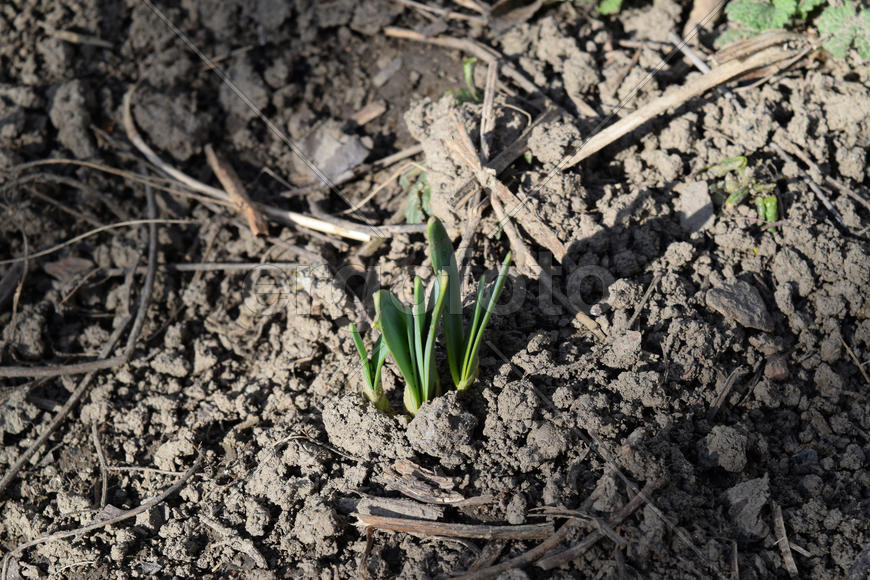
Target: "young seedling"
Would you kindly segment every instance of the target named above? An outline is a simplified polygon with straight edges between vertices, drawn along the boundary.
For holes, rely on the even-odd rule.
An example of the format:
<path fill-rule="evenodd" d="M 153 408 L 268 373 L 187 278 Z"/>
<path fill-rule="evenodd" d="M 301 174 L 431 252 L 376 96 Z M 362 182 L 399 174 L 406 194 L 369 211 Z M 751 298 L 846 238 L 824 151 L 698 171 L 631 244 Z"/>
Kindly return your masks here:
<path fill-rule="evenodd" d="M 468 102 L 480 103 L 482 100 L 478 92 L 473 79 L 474 66 L 477 60 L 475 57 L 469 57 L 463 60 L 463 74 L 467 88 L 460 89 L 459 92 L 448 88 L 448 92 L 456 99 L 457 104 Z"/>
<path fill-rule="evenodd" d="M 432 213 L 430 204 L 431 192 L 431 188 L 428 179 L 428 172 L 415 167 L 412 171 L 400 175 L 399 180 L 399 184 L 407 193 L 407 202 L 405 213 L 407 223 L 412 224 L 419 224 L 424 222 L 428 216 Z"/>
<path fill-rule="evenodd" d="M 479 373 L 479 352 L 484 332 L 504 285 L 511 258 L 511 252 L 507 254 L 488 298 L 485 297 L 486 280 L 484 275 L 480 282 L 472 317 L 469 326 L 465 328 L 463 322 L 463 307 L 460 288 L 461 280 L 452 244 L 442 223 L 438 219 L 433 217 L 428 222 L 428 236 L 430 256 L 435 270 L 447 273 L 447 296 L 445 302 L 444 324 L 448 363 L 452 379 L 457 390 L 464 390 L 471 386 Z"/>
<path fill-rule="evenodd" d="M 360 356 L 362 362 L 364 385 L 363 391 L 365 395 L 380 411 L 392 414 L 393 410 L 383 390 L 381 383 L 381 373 L 388 351 L 381 334 L 373 346 L 371 359 L 369 358 L 362 339 L 355 325 L 351 324 L 350 328 L 356 348 Z"/>
<path fill-rule="evenodd" d="M 779 220 L 777 196 L 771 194 L 776 186 L 771 183 L 766 183 L 756 180 L 753 169 L 748 166 L 748 160 L 744 155 L 725 159 L 714 165 L 705 168 L 718 177 L 723 178 L 723 182 L 718 188 L 727 197 L 725 201 L 725 208 L 731 210 L 752 195 L 754 201 L 759 221 L 763 223 L 771 223 Z M 770 231 L 775 233 L 775 228 L 771 227 Z"/>
<path fill-rule="evenodd" d="M 440 385 L 434 361 L 434 347 L 445 297 L 449 283 L 449 274 L 441 271 L 437 276 L 427 304 L 421 278 L 414 277 L 414 302 L 410 311 L 388 290 L 380 290 L 373 296 L 377 318 L 375 322 L 406 383 L 404 394 L 404 406 L 413 417 L 423 404 L 439 394 Z"/>

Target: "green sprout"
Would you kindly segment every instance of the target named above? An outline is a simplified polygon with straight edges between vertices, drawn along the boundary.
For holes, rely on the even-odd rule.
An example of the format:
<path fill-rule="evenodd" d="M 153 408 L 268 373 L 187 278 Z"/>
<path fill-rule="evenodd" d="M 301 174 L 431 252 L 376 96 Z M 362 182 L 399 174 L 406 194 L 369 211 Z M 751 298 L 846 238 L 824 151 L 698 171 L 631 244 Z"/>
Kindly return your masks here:
<path fill-rule="evenodd" d="M 463 74 L 467 88 L 460 89 L 459 92 L 448 88 L 448 93 L 455 97 L 457 104 L 468 102 L 480 103 L 482 99 L 479 94 L 473 80 L 474 66 L 478 60 L 474 57 L 469 57 L 463 60 Z"/>
<path fill-rule="evenodd" d="M 483 334 L 504 286 L 512 254 L 507 254 L 491 291 L 486 295 L 486 276 L 481 278 L 471 319 L 467 329 L 463 323 L 463 307 L 460 289 L 461 281 L 452 244 L 442 223 L 436 217 L 430 217 L 427 230 L 430 257 L 436 276 L 427 301 L 420 276 L 414 277 L 413 302 L 410 308 L 404 306 L 398 298 L 388 290 L 380 290 L 373 295 L 376 314 L 374 326 L 381 333 L 374 345 L 371 358 L 367 353 L 362 339 L 355 326 L 351 324 L 351 333 L 362 362 L 365 396 L 380 410 L 388 413 L 393 412 L 381 386 L 381 373 L 387 353 L 391 354 L 406 384 L 403 399 L 405 408 L 412 416 L 416 415 L 422 405 L 440 394 L 441 386 L 435 363 L 435 345 L 442 317 L 444 322 L 448 364 L 453 382 L 458 390 L 465 390 L 473 383 L 479 373 L 479 355 Z"/>
<path fill-rule="evenodd" d="M 393 410 L 383 390 L 381 383 L 382 368 L 389 350 L 384 343 L 382 335 L 377 338 L 372 350 L 372 357 L 369 358 L 362 339 L 355 325 L 351 324 L 350 328 L 356 348 L 362 361 L 364 384 L 364 394 L 377 408 L 383 412 L 392 414 Z"/>
<path fill-rule="evenodd" d="M 388 290 L 380 290 L 373 296 L 377 318 L 374 325 L 381 331 L 385 343 L 405 380 L 404 403 L 406 409 L 413 417 L 423 404 L 439 394 L 440 384 L 434 362 L 434 347 L 446 291 L 449 283 L 447 272 L 441 272 L 436 279 L 434 287 L 429 296 L 429 309 L 425 305 L 422 281 L 418 275 L 414 280 L 414 303 L 410 311 Z"/>
<path fill-rule="evenodd" d="M 726 195 L 725 208 L 730 210 L 743 202 L 751 195 L 755 205 L 759 221 L 769 223 L 776 222 L 779 218 L 777 197 L 771 193 L 775 188 L 775 184 L 762 182 L 756 179 L 754 170 L 748 166 L 748 160 L 744 155 L 725 159 L 720 162 L 705 169 L 716 176 L 722 178 L 722 184 L 714 186 L 714 190 Z M 775 233 L 775 228 L 771 226 L 770 231 Z"/>
<path fill-rule="evenodd" d="M 597 11 L 600 15 L 613 15 L 618 13 L 621 9 L 624 0 L 575 0 L 575 3 L 579 5 L 586 5 L 595 3 Z"/>
<path fill-rule="evenodd" d="M 623 0 L 601 0 L 598 4 L 597 9 L 600 15 L 611 15 L 615 14 L 619 12 L 622 6 Z"/>
<path fill-rule="evenodd" d="M 448 364 L 453 382 L 458 390 L 465 390 L 475 381 L 479 370 L 479 350 L 482 343 L 482 336 L 503 288 L 512 253 L 507 254 L 488 299 L 484 298 L 486 282 L 485 276 L 481 278 L 471 321 L 467 329 L 463 326 L 463 308 L 460 289 L 461 281 L 452 244 L 442 223 L 436 218 L 431 218 L 428 225 L 428 233 L 430 257 L 435 270 L 446 272 L 448 284 L 444 322 Z M 485 312 L 482 308 L 486 301 Z"/>
<path fill-rule="evenodd" d="M 406 221 L 410 224 L 419 224 L 424 222 L 428 216 L 432 213 L 430 204 L 431 192 L 431 187 L 428 180 L 428 172 L 416 167 L 410 172 L 400 175 L 399 180 L 399 184 L 403 189 L 407 191 L 407 202 L 405 212 Z"/>

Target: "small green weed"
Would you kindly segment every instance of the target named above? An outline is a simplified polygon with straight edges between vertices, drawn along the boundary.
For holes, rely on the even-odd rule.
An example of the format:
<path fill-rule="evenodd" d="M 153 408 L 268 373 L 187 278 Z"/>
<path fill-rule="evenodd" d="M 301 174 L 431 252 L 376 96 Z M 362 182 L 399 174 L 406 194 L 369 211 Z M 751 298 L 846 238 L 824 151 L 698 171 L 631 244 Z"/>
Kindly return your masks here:
<path fill-rule="evenodd" d="M 455 99 L 457 104 L 468 102 L 480 103 L 483 99 L 478 92 L 473 80 L 474 67 L 477 61 L 476 57 L 469 57 L 463 60 L 463 73 L 467 89 L 463 88 L 457 91 L 452 89 L 448 89 L 448 93 L 452 95 Z"/>
<path fill-rule="evenodd" d="M 723 45 L 736 40 L 745 39 L 767 30 L 779 28 L 802 28 L 814 24 L 823 39 L 823 45 L 835 58 L 845 58 L 848 50 L 853 44 L 862 59 L 870 61 L 870 8 L 864 7 L 857 8 L 855 3 L 850 0 L 836 3 L 825 0 L 731 0 L 725 10 L 731 23 L 728 30 L 719 37 L 716 44 Z"/>
<path fill-rule="evenodd" d="M 617 14 L 621 9 L 624 0 L 598 0 L 596 7 L 599 14 L 604 15 L 610 15 Z M 596 0 L 576 0 L 577 4 L 591 4 Z"/>
<path fill-rule="evenodd" d="M 729 210 L 734 208 L 748 198 L 752 198 L 755 204 L 758 218 L 762 223 L 772 223 L 779 220 L 778 203 L 777 197 L 773 193 L 776 185 L 757 180 L 753 169 L 748 166 L 748 160 L 744 155 L 725 159 L 718 163 L 707 168 L 713 175 L 722 179 L 720 183 L 715 183 L 712 188 L 713 193 L 725 197 L 724 207 Z M 769 231 L 774 232 L 775 228 L 771 227 Z"/>
<path fill-rule="evenodd" d="M 417 167 L 399 176 L 399 184 L 407 193 L 407 201 L 405 211 L 406 221 L 410 224 L 419 224 L 424 222 L 432 213 L 430 205 L 431 189 L 428 179 L 428 172 Z"/>

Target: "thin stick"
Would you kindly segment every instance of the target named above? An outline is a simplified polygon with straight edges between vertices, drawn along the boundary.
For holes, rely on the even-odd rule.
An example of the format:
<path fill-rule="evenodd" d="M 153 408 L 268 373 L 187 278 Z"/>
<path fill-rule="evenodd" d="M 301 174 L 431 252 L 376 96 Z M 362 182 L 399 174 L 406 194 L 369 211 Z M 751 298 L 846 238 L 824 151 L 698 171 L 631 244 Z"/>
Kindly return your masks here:
<path fill-rule="evenodd" d="M 722 388 L 716 398 L 707 415 L 708 420 L 712 420 L 717 414 L 726 399 L 739 379 L 747 372 L 745 368 L 741 366 L 738 366 L 728 375 Z"/>
<path fill-rule="evenodd" d="M 193 178 L 162 161 L 150 147 L 143 140 L 135 127 L 131 110 L 131 101 L 135 85 L 124 95 L 123 106 L 123 115 L 125 128 L 129 140 L 152 164 L 165 173 L 189 188 L 224 202 L 231 202 L 230 196 L 226 192 L 203 183 Z M 261 204 L 257 204 L 260 211 L 272 218 L 284 224 L 293 224 L 314 230 L 337 235 L 360 241 L 369 241 L 374 237 L 379 237 L 378 232 L 387 230 L 370 228 L 371 233 L 360 231 L 357 225 L 343 220 L 333 219 L 319 219 L 293 212 Z"/>
<path fill-rule="evenodd" d="M 867 385 L 870 385 L 870 377 L 858 358 L 852 349 L 845 341 L 841 336 L 840 340 L 845 349 L 863 377 Z"/>
<path fill-rule="evenodd" d="M 543 269 L 522 241 L 500 202 L 496 198 L 495 192 L 491 198 L 491 203 L 501 225 L 511 241 L 511 246 L 516 252 L 518 265 L 522 257 L 525 267 L 533 276 L 537 276 L 540 281 L 563 306 L 570 312 L 574 312 L 577 319 L 600 340 L 606 340 L 606 336 L 598 324 L 581 310 L 577 309 L 575 305 L 555 286 L 553 278 L 549 272 Z"/>
<path fill-rule="evenodd" d="M 355 212 L 363 207 L 381 191 L 392 184 L 393 180 L 396 179 L 410 167 L 417 166 L 422 167 L 415 163 L 412 162 L 404 164 L 393 173 L 385 180 L 379 184 L 367 195 L 361 200 L 348 209 L 339 212 L 339 215 L 344 215 Z"/>
<path fill-rule="evenodd" d="M 403 532 L 427 536 L 436 536 L 481 539 L 527 540 L 544 539 L 552 535 L 554 530 L 552 523 L 496 526 L 447 523 L 415 519 L 386 517 L 359 513 L 353 513 L 360 525 L 380 529 Z"/>
<path fill-rule="evenodd" d="M 251 540 L 243 538 L 234 530 L 226 526 L 215 520 L 204 515 L 199 516 L 200 521 L 220 535 L 224 537 L 223 544 L 229 544 L 232 548 L 249 556 L 256 566 L 261 569 L 268 569 L 268 562 Z"/>
<path fill-rule="evenodd" d="M 294 270 L 307 265 L 291 262 L 193 262 L 183 263 L 163 263 L 155 265 L 157 269 L 173 272 L 193 272 L 197 273 L 218 271 L 229 272 L 247 271 L 262 268 L 272 268 L 284 270 Z M 94 269 L 94 274 L 110 277 L 122 275 L 126 270 L 120 268 Z M 145 267 L 138 267 L 137 273 L 145 272 Z"/>
<path fill-rule="evenodd" d="M 532 276 L 539 277 L 542 271 L 542 269 L 533 256 L 525 243 L 514 226 L 513 222 L 506 213 L 503 206 L 493 191 L 490 197 L 490 203 L 498 221 L 508 238 L 512 249 L 516 257 L 516 263 L 519 269 Z"/>
<path fill-rule="evenodd" d="M 157 248 L 157 235 L 156 224 L 152 223 L 148 225 L 148 249 L 147 270 L 141 293 L 139 298 L 138 311 L 128 338 L 124 354 L 125 361 L 129 361 L 132 356 L 134 349 L 143 325 L 152 294 L 156 268 Z M 145 188 L 148 218 L 156 217 L 156 205 L 153 190 L 147 184 Z"/>
<path fill-rule="evenodd" d="M 156 258 L 156 226 L 153 219 L 156 212 L 153 190 L 146 185 L 147 211 L 150 219 L 149 236 L 148 270 L 139 300 L 138 311 L 129 335 L 123 356 L 108 359 L 117 365 L 122 364 L 130 359 L 143 324 L 152 291 Z M 85 393 L 96 372 L 92 370 L 85 375 L 78 386 L 36 441 L 19 456 L 0 481 L 0 493 L 2 493 L 24 464 L 50 437 Z M 100 357 L 104 359 L 108 357 L 126 327 L 131 317 L 127 316 L 117 327 L 101 350 Z"/>
<path fill-rule="evenodd" d="M 867 209 L 870 210 L 870 203 L 865 199 L 829 175 L 825 175 L 825 180 L 831 185 L 841 192 L 862 205 Z"/>
<path fill-rule="evenodd" d="M 18 309 L 22 292 L 29 270 L 30 265 L 29 246 L 29 242 L 23 225 L 21 229 L 24 251 L 24 258 L 20 277 L 13 295 L 12 306 L 12 315 L 9 324 L 9 329 L 13 332 L 17 325 Z M 10 331 L 10 337 L 13 335 Z M 5 348 L 5 341 L 3 345 Z"/>
<path fill-rule="evenodd" d="M 473 238 L 482 218 L 482 205 L 477 203 L 478 198 L 475 196 L 475 201 L 469 206 L 466 221 L 466 226 L 462 235 L 462 239 L 456 252 L 458 271 L 462 274 L 464 270 L 465 261 L 469 252 Z"/>
<path fill-rule="evenodd" d="M 88 45 L 95 46 L 101 48 L 110 49 L 114 48 L 113 44 L 105 40 L 95 36 L 83 34 L 65 30 L 56 30 L 46 26 L 45 29 L 48 36 L 73 44 Z"/>
<path fill-rule="evenodd" d="M 32 455 L 43 445 L 71 411 L 84 394 L 95 374 L 94 370 L 84 376 L 79 384 L 49 424 L 33 444 L 32 444 L 19 456 L 0 480 L 0 493 L 2 493 Z M 100 357 L 107 357 L 119 340 L 131 317 L 126 317 L 118 326 L 100 352 Z"/>
<path fill-rule="evenodd" d="M 361 164 L 340 174 L 333 179 L 333 185 L 341 185 L 371 172 L 388 166 L 407 158 L 421 153 L 423 149 L 421 144 L 417 144 L 375 161 L 370 164 Z M 300 195 L 306 193 L 323 189 L 328 187 L 321 183 L 312 184 L 295 188 L 283 179 L 276 175 L 270 170 L 264 169 L 268 174 L 281 183 L 289 190 L 282 195 Z"/>
<path fill-rule="evenodd" d="M 493 130 L 495 123 L 493 106 L 498 76 L 498 62 L 490 62 L 488 66 L 482 111 L 481 115 L 480 138 L 480 148 L 484 164 L 490 159 L 490 149 L 489 134 Z"/>
<path fill-rule="evenodd" d="M 483 579 L 496 577 L 504 572 L 516 568 L 520 568 L 529 565 L 557 546 L 572 532 L 579 526 L 580 520 L 573 519 L 566 522 L 551 536 L 537 546 L 511 559 L 496 565 L 464 573 L 453 577 L 463 579 Z"/>
<path fill-rule="evenodd" d="M 366 545 L 363 554 L 362 554 L 358 568 L 358 573 L 363 580 L 370 580 L 371 577 L 368 570 L 368 562 L 373 544 L 373 534 L 374 528 L 368 527 L 366 529 Z"/>
<path fill-rule="evenodd" d="M 532 95 L 544 95 L 544 93 L 520 71 L 505 61 L 498 52 L 493 49 L 473 40 L 465 38 L 439 37 L 427 37 L 415 31 L 396 27 L 389 26 L 384 28 L 383 32 L 386 36 L 425 43 L 455 49 L 466 52 L 488 63 L 500 60 L 503 72 L 515 82 L 517 86 Z"/>
<path fill-rule="evenodd" d="M 731 580 L 740 580 L 739 567 L 739 555 L 737 543 L 736 541 L 732 541 L 731 546 Z"/>
<path fill-rule="evenodd" d="M 213 172 L 246 219 L 252 233 L 256 236 L 268 234 L 268 227 L 253 202 L 248 195 L 241 180 L 231 165 L 218 155 L 209 143 L 205 147 L 206 159 Z"/>
<path fill-rule="evenodd" d="M 657 271 L 654 276 L 641 300 L 638 304 L 627 326 L 627 330 L 630 330 L 634 324 L 643 308 L 650 298 L 652 293 L 661 279 L 662 275 L 660 271 Z"/>
<path fill-rule="evenodd" d="M 100 441 L 96 421 L 91 423 L 91 431 L 92 437 L 96 450 L 100 467 L 101 483 L 100 508 L 106 507 L 107 495 L 108 478 L 107 471 L 107 461 L 102 447 Z"/>
<path fill-rule="evenodd" d="M 508 189 L 497 177 L 494 170 L 484 168 L 464 126 L 451 110 L 450 117 L 455 129 L 454 134 L 454 141 L 447 143 L 448 147 L 460 158 L 477 179 L 481 186 L 495 192 L 505 205 L 509 205 L 508 214 L 512 216 L 519 212 L 523 213 L 516 220 L 523 224 L 524 229 L 539 243 L 552 252 L 558 261 L 562 262 L 567 253 L 567 249 L 558 238 L 551 228 L 532 210 L 515 194 Z"/>
<path fill-rule="evenodd" d="M 803 163 L 807 165 L 812 172 L 817 176 L 808 175 L 804 173 L 804 177 L 814 180 L 816 176 L 821 178 L 823 175 L 825 180 L 839 191 L 870 210 L 870 202 L 859 196 L 841 183 L 829 175 L 825 175 L 817 164 L 796 144 L 792 141 L 788 140 L 785 144 L 789 147 L 791 153 L 800 158 Z M 783 141 L 787 140 L 783 137 Z"/>
<path fill-rule="evenodd" d="M 149 224 L 189 224 L 198 223 L 194 220 L 186 219 L 138 219 L 110 224 L 96 228 L 56 245 L 38 252 L 27 257 L 23 257 L 0 260 L 0 265 L 4 265 L 23 262 L 27 259 L 33 259 L 45 256 L 51 254 L 71 245 L 105 231 L 125 227 Z"/>
<path fill-rule="evenodd" d="M 752 70 L 778 62 L 794 55 L 794 52 L 779 48 L 770 48 L 752 55 L 744 60 L 732 60 L 716 68 L 709 73 L 689 81 L 677 90 L 663 95 L 654 101 L 640 107 L 630 114 L 597 133 L 581 145 L 579 150 L 559 167 L 563 171 L 570 168 L 656 117 L 670 109 L 676 108 L 689 100 L 702 94 L 708 90 Z"/>
<path fill-rule="evenodd" d="M 112 466 L 107 469 L 110 471 L 131 472 L 136 471 L 161 475 L 175 476 L 180 475 L 180 472 L 145 467 L 133 466 Z"/>
<path fill-rule="evenodd" d="M 795 163 L 802 176 L 816 196 L 841 226 L 848 229 L 839 211 L 835 208 L 827 196 L 803 168 Z M 779 156 L 786 162 L 794 162 L 794 160 L 776 141 L 771 141 L 770 145 Z"/>
<path fill-rule="evenodd" d="M 13 264 L 0 279 L 0 308 L 3 308 L 8 300 L 14 293 L 19 283 L 23 269 L 23 262 L 18 262 L 20 263 Z"/>
<path fill-rule="evenodd" d="M 170 186 L 176 182 L 171 180 L 154 178 L 92 162 L 69 159 L 49 159 L 20 164 L 9 170 L 12 173 L 35 167 L 46 165 L 71 165 L 90 168 L 109 174 L 118 176 L 135 183 L 149 184 L 155 188 L 182 197 L 196 199 L 202 202 L 228 206 L 233 206 L 229 200 L 223 201 L 215 199 L 210 196 L 204 196 Z M 100 197 L 101 201 L 108 202 L 104 197 L 96 191 L 91 192 Z M 109 207 L 113 212 L 121 217 L 115 208 Z M 53 174 L 41 173 L 42 177 Z M 28 176 L 18 179 L 26 179 Z"/>
<path fill-rule="evenodd" d="M 602 531 L 596 530 L 586 536 L 586 538 L 576 545 L 563 551 L 539 560 L 536 565 L 544 570 L 548 570 L 577 559 L 581 555 L 606 535 Z M 615 526 L 627 518 L 642 505 L 648 501 L 648 496 L 654 491 L 655 485 L 649 481 L 636 495 L 617 512 L 608 519 L 608 525 Z"/>
<path fill-rule="evenodd" d="M 445 9 L 420 3 L 413 0 L 394 0 L 398 3 L 422 12 L 426 12 L 438 15 L 448 19 L 453 19 L 474 22 L 482 25 L 486 23 L 486 19 L 481 16 L 475 15 L 468 15 Z"/>
<path fill-rule="evenodd" d="M 58 532 L 40 537 L 15 548 L 4 557 L 1 580 L 7 580 L 8 563 L 11 559 L 24 551 L 34 546 L 51 541 L 78 536 L 98 529 L 117 524 L 145 512 L 164 501 L 182 488 L 199 469 L 203 461 L 203 454 L 201 450 L 194 463 L 177 482 L 156 497 L 142 504 L 115 517 L 97 522 L 72 530 Z"/>
<path fill-rule="evenodd" d="M 774 526 L 777 538 L 775 543 L 779 544 L 785 567 L 789 575 L 793 578 L 798 577 L 799 574 L 789 543 L 782 514 L 781 506 L 775 502 L 772 502 L 773 512 Z"/>

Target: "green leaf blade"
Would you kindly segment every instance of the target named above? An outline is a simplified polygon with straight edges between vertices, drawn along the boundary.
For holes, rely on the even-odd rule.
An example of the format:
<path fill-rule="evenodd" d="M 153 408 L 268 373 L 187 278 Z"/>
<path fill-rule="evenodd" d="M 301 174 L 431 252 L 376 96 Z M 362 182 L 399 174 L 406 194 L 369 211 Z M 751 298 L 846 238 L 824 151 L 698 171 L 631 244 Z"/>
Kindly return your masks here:
<path fill-rule="evenodd" d="M 462 315 L 461 280 L 452 243 L 441 221 L 435 217 L 429 219 L 427 231 L 430 257 L 435 271 L 446 271 L 448 276 L 447 289 L 444 307 L 444 328 L 447 351 L 448 364 L 454 385 L 458 386 L 461 379 L 461 368 L 463 353 L 465 349 L 465 339 L 463 331 Z"/>
<path fill-rule="evenodd" d="M 474 312 L 470 324 L 467 335 L 466 347 L 464 353 L 462 367 L 462 386 L 457 388 L 461 390 L 471 385 L 468 380 L 473 364 L 473 358 L 471 352 L 473 348 L 475 338 L 478 332 L 480 320 L 482 315 L 483 307 L 483 300 L 485 289 L 486 279 L 484 274 L 481 279 L 475 304 Z"/>
<path fill-rule="evenodd" d="M 823 42 L 823 46 L 836 58 L 844 58 L 857 33 L 855 7 L 852 2 L 848 1 L 840 6 L 829 5 L 822 13 L 816 22 L 820 35 L 831 37 Z"/>
<path fill-rule="evenodd" d="M 437 379 L 434 375 L 434 346 L 437 336 L 443 306 L 449 282 L 449 276 L 446 272 L 442 271 L 438 276 L 433 292 L 435 299 L 435 303 L 431 313 L 431 317 L 427 338 L 426 336 L 425 351 L 423 357 L 423 376 L 426 377 L 426 387 L 424 393 L 424 399 L 429 400 L 436 395 L 435 390 L 432 388 Z"/>
<path fill-rule="evenodd" d="M 386 344 L 406 382 L 405 399 L 407 403 L 409 398 L 415 403 L 414 412 L 420 407 L 420 392 L 418 383 L 409 340 L 411 333 L 409 314 L 394 295 L 386 290 L 380 290 L 374 294 L 375 307 L 379 326 Z"/>
<path fill-rule="evenodd" d="M 508 252 L 496 280 L 483 318 L 473 337 L 473 345 L 470 352 L 470 357 L 467 361 L 469 365 L 469 371 L 476 369 L 476 363 L 484 332 L 493 312 L 504 286 L 512 257 L 512 253 Z M 470 382 L 464 386 L 466 389 L 475 378 L 469 375 Z"/>
<path fill-rule="evenodd" d="M 783 27 L 797 10 L 797 0 L 776 0 L 772 1 L 760 0 L 732 0 L 725 9 L 730 19 L 756 32 Z"/>
<path fill-rule="evenodd" d="M 602 15 L 612 15 L 617 13 L 620 11 L 623 1 L 624 0 L 601 0 L 598 5 L 597 8 L 598 13 Z"/>
<path fill-rule="evenodd" d="M 358 331 L 355 325 L 351 323 L 350 329 L 356 348 L 362 362 L 364 379 L 367 385 L 370 389 L 374 389 L 373 378 L 371 366 L 365 346 L 361 336 Z"/>

